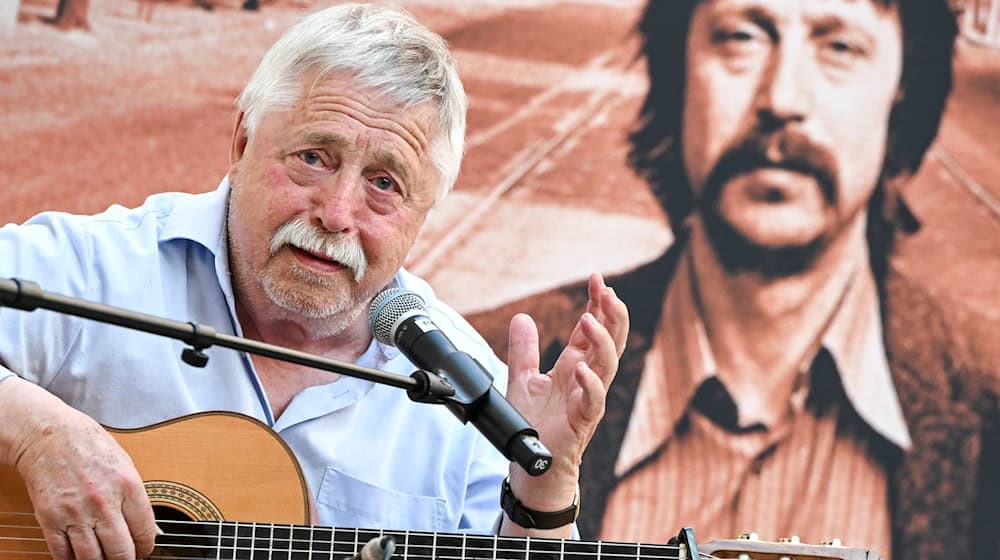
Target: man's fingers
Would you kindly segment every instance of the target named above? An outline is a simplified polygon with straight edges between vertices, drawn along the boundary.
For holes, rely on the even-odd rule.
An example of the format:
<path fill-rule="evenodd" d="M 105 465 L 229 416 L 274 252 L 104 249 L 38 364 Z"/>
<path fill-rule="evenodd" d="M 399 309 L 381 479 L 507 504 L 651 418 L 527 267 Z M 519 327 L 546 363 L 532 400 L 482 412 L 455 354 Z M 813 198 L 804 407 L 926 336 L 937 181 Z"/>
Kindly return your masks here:
<path fill-rule="evenodd" d="M 162 533 L 156 524 L 155 524 L 138 533 L 133 532 L 132 537 L 134 541 L 135 551 L 137 558 L 146 558 L 150 556 L 154 550 L 156 537 Z"/>
<path fill-rule="evenodd" d="M 103 560 L 103 555 L 102 548 L 93 527 L 82 525 L 70 525 L 65 532 L 70 542 L 74 560 Z"/>
<path fill-rule="evenodd" d="M 604 290 L 606 287 L 602 274 L 594 273 L 590 275 L 588 283 L 588 303 L 586 311 L 592 314 L 600 320 L 602 319 L 603 310 L 601 304 Z"/>
<path fill-rule="evenodd" d="M 617 296 L 614 290 L 606 285 L 603 278 L 600 274 L 595 273 L 590 276 L 588 287 L 589 298 L 586 311 L 590 313 L 609 330 L 614 341 L 617 354 L 621 356 L 625 348 L 629 327 L 628 311 L 624 303 Z"/>
<path fill-rule="evenodd" d="M 156 536 L 159 532 L 149 501 L 141 481 L 126 484 L 126 497 L 119 510 L 109 512 L 99 506 L 93 511 L 97 518 L 95 522 L 72 522 L 63 530 L 43 528 L 43 533 L 53 558 L 57 560 L 131 560 L 148 557 L 153 551 Z M 66 522 L 55 521 L 56 527 Z"/>
<path fill-rule="evenodd" d="M 616 344 L 608 330 L 590 314 L 584 314 L 580 322 L 582 335 L 589 341 L 590 347 L 587 353 L 588 357 L 588 365 L 601 379 L 607 388 L 617 370 L 618 362 L 618 355 L 616 349 Z"/>
<path fill-rule="evenodd" d="M 531 317 L 525 314 L 517 314 L 512 318 L 509 329 L 508 366 L 511 378 L 520 377 L 527 373 L 537 373 L 540 367 L 539 338 L 537 327 Z"/>
<path fill-rule="evenodd" d="M 134 542 L 135 552 L 139 558 L 144 558 L 150 555 L 155 545 L 155 539 L 159 531 L 152 508 L 144 488 L 140 483 L 137 488 L 132 488 L 127 495 L 122 507 L 122 512 Z"/>
<path fill-rule="evenodd" d="M 616 351 L 619 357 L 623 354 L 627 341 L 630 325 L 628 310 L 624 302 L 619 299 L 614 291 L 612 287 L 605 287 L 603 296 L 601 301 L 604 318 L 603 322 L 614 340 Z"/>
<path fill-rule="evenodd" d="M 98 523 L 94 530 L 103 552 L 103 557 L 107 560 L 136 560 L 136 547 L 125 519 L 119 515 L 108 520 Z"/>
<path fill-rule="evenodd" d="M 575 374 L 576 381 L 582 390 L 581 413 L 584 419 L 588 422 L 596 423 L 603 415 L 605 406 L 606 386 L 601 376 L 592 369 L 584 362 L 579 362 L 576 367 Z"/>
<path fill-rule="evenodd" d="M 53 560 L 73 560 L 73 551 L 72 546 L 67 535 L 63 532 L 43 528 L 42 531 L 50 552 L 52 556 Z"/>

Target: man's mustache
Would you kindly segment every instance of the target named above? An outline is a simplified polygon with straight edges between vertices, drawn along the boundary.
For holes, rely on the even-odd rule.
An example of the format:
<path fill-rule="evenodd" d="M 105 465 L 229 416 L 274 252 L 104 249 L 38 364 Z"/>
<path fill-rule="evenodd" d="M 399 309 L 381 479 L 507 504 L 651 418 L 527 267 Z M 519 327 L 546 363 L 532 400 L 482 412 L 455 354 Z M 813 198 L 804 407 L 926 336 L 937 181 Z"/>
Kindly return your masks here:
<path fill-rule="evenodd" d="M 702 199 L 704 203 L 713 203 L 720 195 L 725 184 L 736 177 L 763 168 L 783 169 L 814 177 L 826 201 L 832 205 L 836 202 L 838 178 L 836 168 L 836 160 L 828 150 L 813 143 L 801 132 L 786 129 L 778 132 L 766 133 L 755 130 L 731 147 L 724 151 L 707 178 Z"/>

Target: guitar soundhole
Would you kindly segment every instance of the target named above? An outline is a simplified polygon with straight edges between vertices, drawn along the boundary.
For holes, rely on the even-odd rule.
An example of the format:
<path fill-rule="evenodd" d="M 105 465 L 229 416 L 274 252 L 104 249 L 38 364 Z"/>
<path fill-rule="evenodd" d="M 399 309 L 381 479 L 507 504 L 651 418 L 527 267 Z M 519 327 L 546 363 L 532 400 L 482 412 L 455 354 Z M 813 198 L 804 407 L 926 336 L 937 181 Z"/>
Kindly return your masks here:
<path fill-rule="evenodd" d="M 219 525 L 216 523 L 196 521 L 183 512 L 170 506 L 154 505 L 153 510 L 158 525 L 165 533 L 156 539 L 157 545 L 153 556 L 157 558 L 197 559 L 206 558 L 215 558 L 218 547 L 218 535 Z"/>
<path fill-rule="evenodd" d="M 155 517 L 158 525 L 165 533 L 156 539 L 157 546 L 154 556 L 158 558 L 215 558 L 218 554 L 220 541 L 219 537 L 221 513 L 218 509 L 205 495 L 190 487 L 170 481 L 146 481 L 145 486 L 152 503 Z"/>
<path fill-rule="evenodd" d="M 223 519 L 222 513 L 208 497 L 192 487 L 172 481 L 152 480 L 144 483 L 145 488 L 152 504 L 156 506 L 164 506 L 182 512 L 188 520 L 202 521 Z"/>
<path fill-rule="evenodd" d="M 157 505 L 153 507 L 155 518 L 159 521 L 170 521 L 179 522 L 194 521 L 191 517 L 178 510 L 168 506 L 161 506 Z"/>

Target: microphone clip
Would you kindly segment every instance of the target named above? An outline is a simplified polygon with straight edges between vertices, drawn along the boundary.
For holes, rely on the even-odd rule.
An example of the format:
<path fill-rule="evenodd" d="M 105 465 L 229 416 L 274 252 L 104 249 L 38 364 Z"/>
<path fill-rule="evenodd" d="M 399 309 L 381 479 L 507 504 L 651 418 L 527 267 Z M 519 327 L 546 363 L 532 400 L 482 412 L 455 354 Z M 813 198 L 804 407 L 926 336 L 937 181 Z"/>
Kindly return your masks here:
<path fill-rule="evenodd" d="M 417 385 L 416 387 L 407 391 L 407 395 L 412 401 L 416 402 L 432 404 L 446 404 L 455 394 L 455 388 L 440 376 L 426 370 L 420 369 L 412 373 L 410 377 L 416 381 Z"/>
<path fill-rule="evenodd" d="M 192 346 L 184 349 L 181 354 L 181 358 L 184 362 L 193 367 L 202 368 L 206 367 L 210 357 L 203 351 L 211 345 L 218 332 L 212 327 L 198 324 L 194 322 L 188 322 L 192 330 L 190 336 L 186 341 Z"/>

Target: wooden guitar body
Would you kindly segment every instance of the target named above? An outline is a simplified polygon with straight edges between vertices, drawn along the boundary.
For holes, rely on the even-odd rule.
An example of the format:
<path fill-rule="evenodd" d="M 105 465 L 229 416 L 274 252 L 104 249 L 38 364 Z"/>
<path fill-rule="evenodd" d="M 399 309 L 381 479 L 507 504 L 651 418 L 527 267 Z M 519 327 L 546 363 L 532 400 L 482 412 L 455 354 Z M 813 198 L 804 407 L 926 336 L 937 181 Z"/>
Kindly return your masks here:
<path fill-rule="evenodd" d="M 233 520 L 304 525 L 310 521 L 310 500 L 307 487 L 297 462 L 288 446 L 265 425 L 249 417 L 235 413 L 213 412 L 193 415 L 136 430 L 109 430 L 132 458 L 158 515 L 172 509 L 174 516 L 198 521 L 217 520 Z M 31 502 L 19 476 L 13 469 L 0 467 L 0 560 L 39 560 L 47 555 L 47 548 L 35 521 Z"/>

